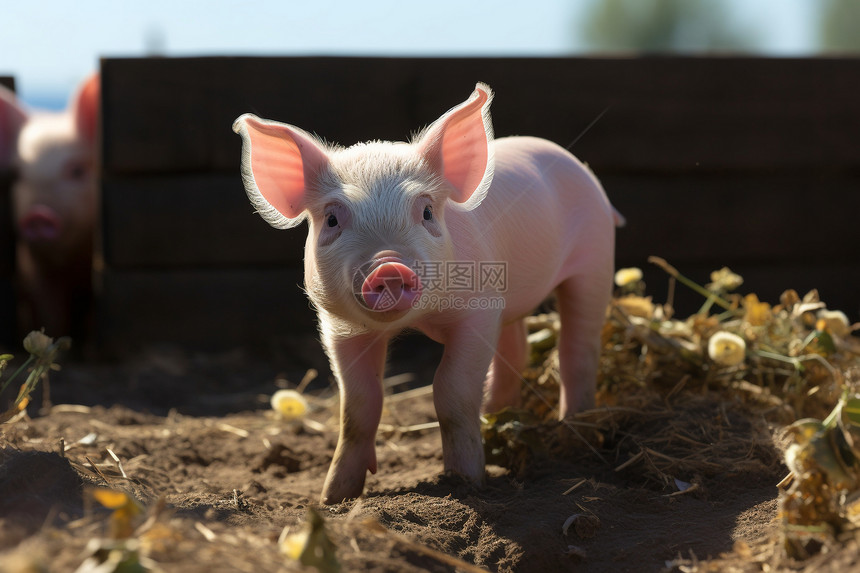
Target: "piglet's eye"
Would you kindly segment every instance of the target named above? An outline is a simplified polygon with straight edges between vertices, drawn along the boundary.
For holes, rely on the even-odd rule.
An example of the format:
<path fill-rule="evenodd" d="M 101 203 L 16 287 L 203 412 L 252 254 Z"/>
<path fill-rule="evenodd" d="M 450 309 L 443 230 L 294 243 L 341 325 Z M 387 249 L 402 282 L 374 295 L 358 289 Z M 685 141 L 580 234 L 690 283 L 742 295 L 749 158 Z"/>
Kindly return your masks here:
<path fill-rule="evenodd" d="M 433 216 L 432 209 L 429 205 L 424 207 L 423 216 L 424 221 L 429 221 L 433 219 Z"/>
<path fill-rule="evenodd" d="M 326 222 L 327 226 L 331 228 L 334 227 L 338 226 L 338 220 L 336 216 L 332 213 L 329 213 L 326 217 Z"/>

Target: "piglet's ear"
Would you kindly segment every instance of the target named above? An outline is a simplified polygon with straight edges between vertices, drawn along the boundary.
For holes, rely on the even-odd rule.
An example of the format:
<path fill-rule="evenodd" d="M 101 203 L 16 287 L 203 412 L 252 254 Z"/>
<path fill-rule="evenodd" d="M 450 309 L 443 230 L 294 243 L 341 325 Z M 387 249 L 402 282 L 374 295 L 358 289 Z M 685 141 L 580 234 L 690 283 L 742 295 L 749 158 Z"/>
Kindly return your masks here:
<path fill-rule="evenodd" d="M 74 97 L 71 105 L 73 114 L 78 132 L 84 140 L 95 145 L 98 123 L 98 117 L 100 105 L 100 78 L 98 74 L 93 74 L 82 83 Z"/>
<path fill-rule="evenodd" d="M 233 123 L 233 130 L 241 136 L 243 141 L 242 172 L 246 193 L 260 215 L 272 226 L 278 228 L 289 228 L 297 225 L 304 219 L 307 206 L 306 193 L 309 182 L 328 166 L 328 158 L 324 150 L 311 135 L 296 127 L 272 121 L 263 120 L 251 114 L 244 114 Z"/>
<path fill-rule="evenodd" d="M 18 135 L 27 119 L 27 113 L 19 103 L 14 93 L 4 87 L 0 86 L 0 169 L 9 168 L 15 156 Z"/>
<path fill-rule="evenodd" d="M 453 108 L 426 129 L 419 137 L 417 144 L 420 153 L 432 168 L 438 170 L 454 189 L 450 198 L 467 210 L 477 207 L 485 196 L 492 181 L 494 166 L 492 145 L 493 133 L 489 110 L 493 95 L 488 85 L 479 83 L 467 101 Z"/>

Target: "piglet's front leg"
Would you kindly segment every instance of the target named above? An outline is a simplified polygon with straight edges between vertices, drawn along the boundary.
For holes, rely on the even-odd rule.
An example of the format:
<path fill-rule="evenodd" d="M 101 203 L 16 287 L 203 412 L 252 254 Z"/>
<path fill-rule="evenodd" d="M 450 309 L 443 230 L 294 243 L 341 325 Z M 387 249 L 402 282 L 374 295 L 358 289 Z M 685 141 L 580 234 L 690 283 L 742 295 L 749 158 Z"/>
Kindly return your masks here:
<path fill-rule="evenodd" d="M 382 382 L 387 343 L 387 338 L 377 333 L 371 333 L 349 338 L 334 337 L 324 340 L 340 390 L 340 431 L 337 446 L 322 490 L 321 503 L 331 504 L 362 495 L 367 471 L 375 474 L 377 467 L 375 448 L 375 438 L 380 420 L 383 401 Z"/>
<path fill-rule="evenodd" d="M 498 320 L 482 315 L 475 320 L 466 320 L 447 332 L 443 356 L 434 378 L 434 402 L 441 429 L 444 467 L 446 471 L 452 471 L 460 474 L 477 484 L 483 484 L 485 459 L 480 429 L 480 415 L 484 381 L 495 352 L 499 329 Z"/>

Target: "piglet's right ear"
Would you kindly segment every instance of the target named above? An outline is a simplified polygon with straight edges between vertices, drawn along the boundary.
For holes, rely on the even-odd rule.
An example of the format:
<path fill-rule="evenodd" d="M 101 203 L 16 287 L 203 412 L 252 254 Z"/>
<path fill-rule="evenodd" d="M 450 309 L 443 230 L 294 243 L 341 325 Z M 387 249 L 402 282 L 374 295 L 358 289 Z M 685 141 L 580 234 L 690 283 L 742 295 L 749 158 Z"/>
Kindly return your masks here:
<path fill-rule="evenodd" d="M 306 194 L 308 183 L 328 165 L 328 158 L 324 150 L 311 135 L 296 127 L 272 121 L 263 120 L 252 114 L 244 114 L 233 123 L 233 130 L 241 136 L 243 141 L 242 162 L 242 174 L 246 193 L 260 215 L 272 226 L 278 228 L 289 228 L 297 225 L 304 219 L 307 206 Z"/>
<path fill-rule="evenodd" d="M 80 86 L 72 101 L 73 114 L 78 132 L 86 141 L 94 145 L 96 141 L 101 87 L 100 82 L 99 74 L 96 73 L 88 77 Z"/>

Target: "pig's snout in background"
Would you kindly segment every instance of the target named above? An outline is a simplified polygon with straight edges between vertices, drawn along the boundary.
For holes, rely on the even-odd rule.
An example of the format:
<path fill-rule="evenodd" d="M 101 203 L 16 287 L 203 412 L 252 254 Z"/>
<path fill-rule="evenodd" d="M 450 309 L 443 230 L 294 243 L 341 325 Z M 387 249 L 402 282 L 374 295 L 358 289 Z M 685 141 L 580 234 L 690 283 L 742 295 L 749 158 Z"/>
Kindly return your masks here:
<path fill-rule="evenodd" d="M 60 217 L 55 210 L 48 206 L 44 205 L 34 205 L 18 220 L 18 230 L 21 238 L 28 243 L 42 243 L 51 242 L 57 240 L 61 234 L 62 230 L 62 222 Z"/>
<path fill-rule="evenodd" d="M 399 254 L 392 251 L 384 251 L 376 255 L 369 264 L 364 266 L 356 273 L 355 290 L 356 298 L 363 307 L 378 314 L 377 318 L 381 320 L 393 319 L 412 308 L 417 302 L 421 294 L 422 286 L 419 276 L 412 268 L 405 264 Z"/>

